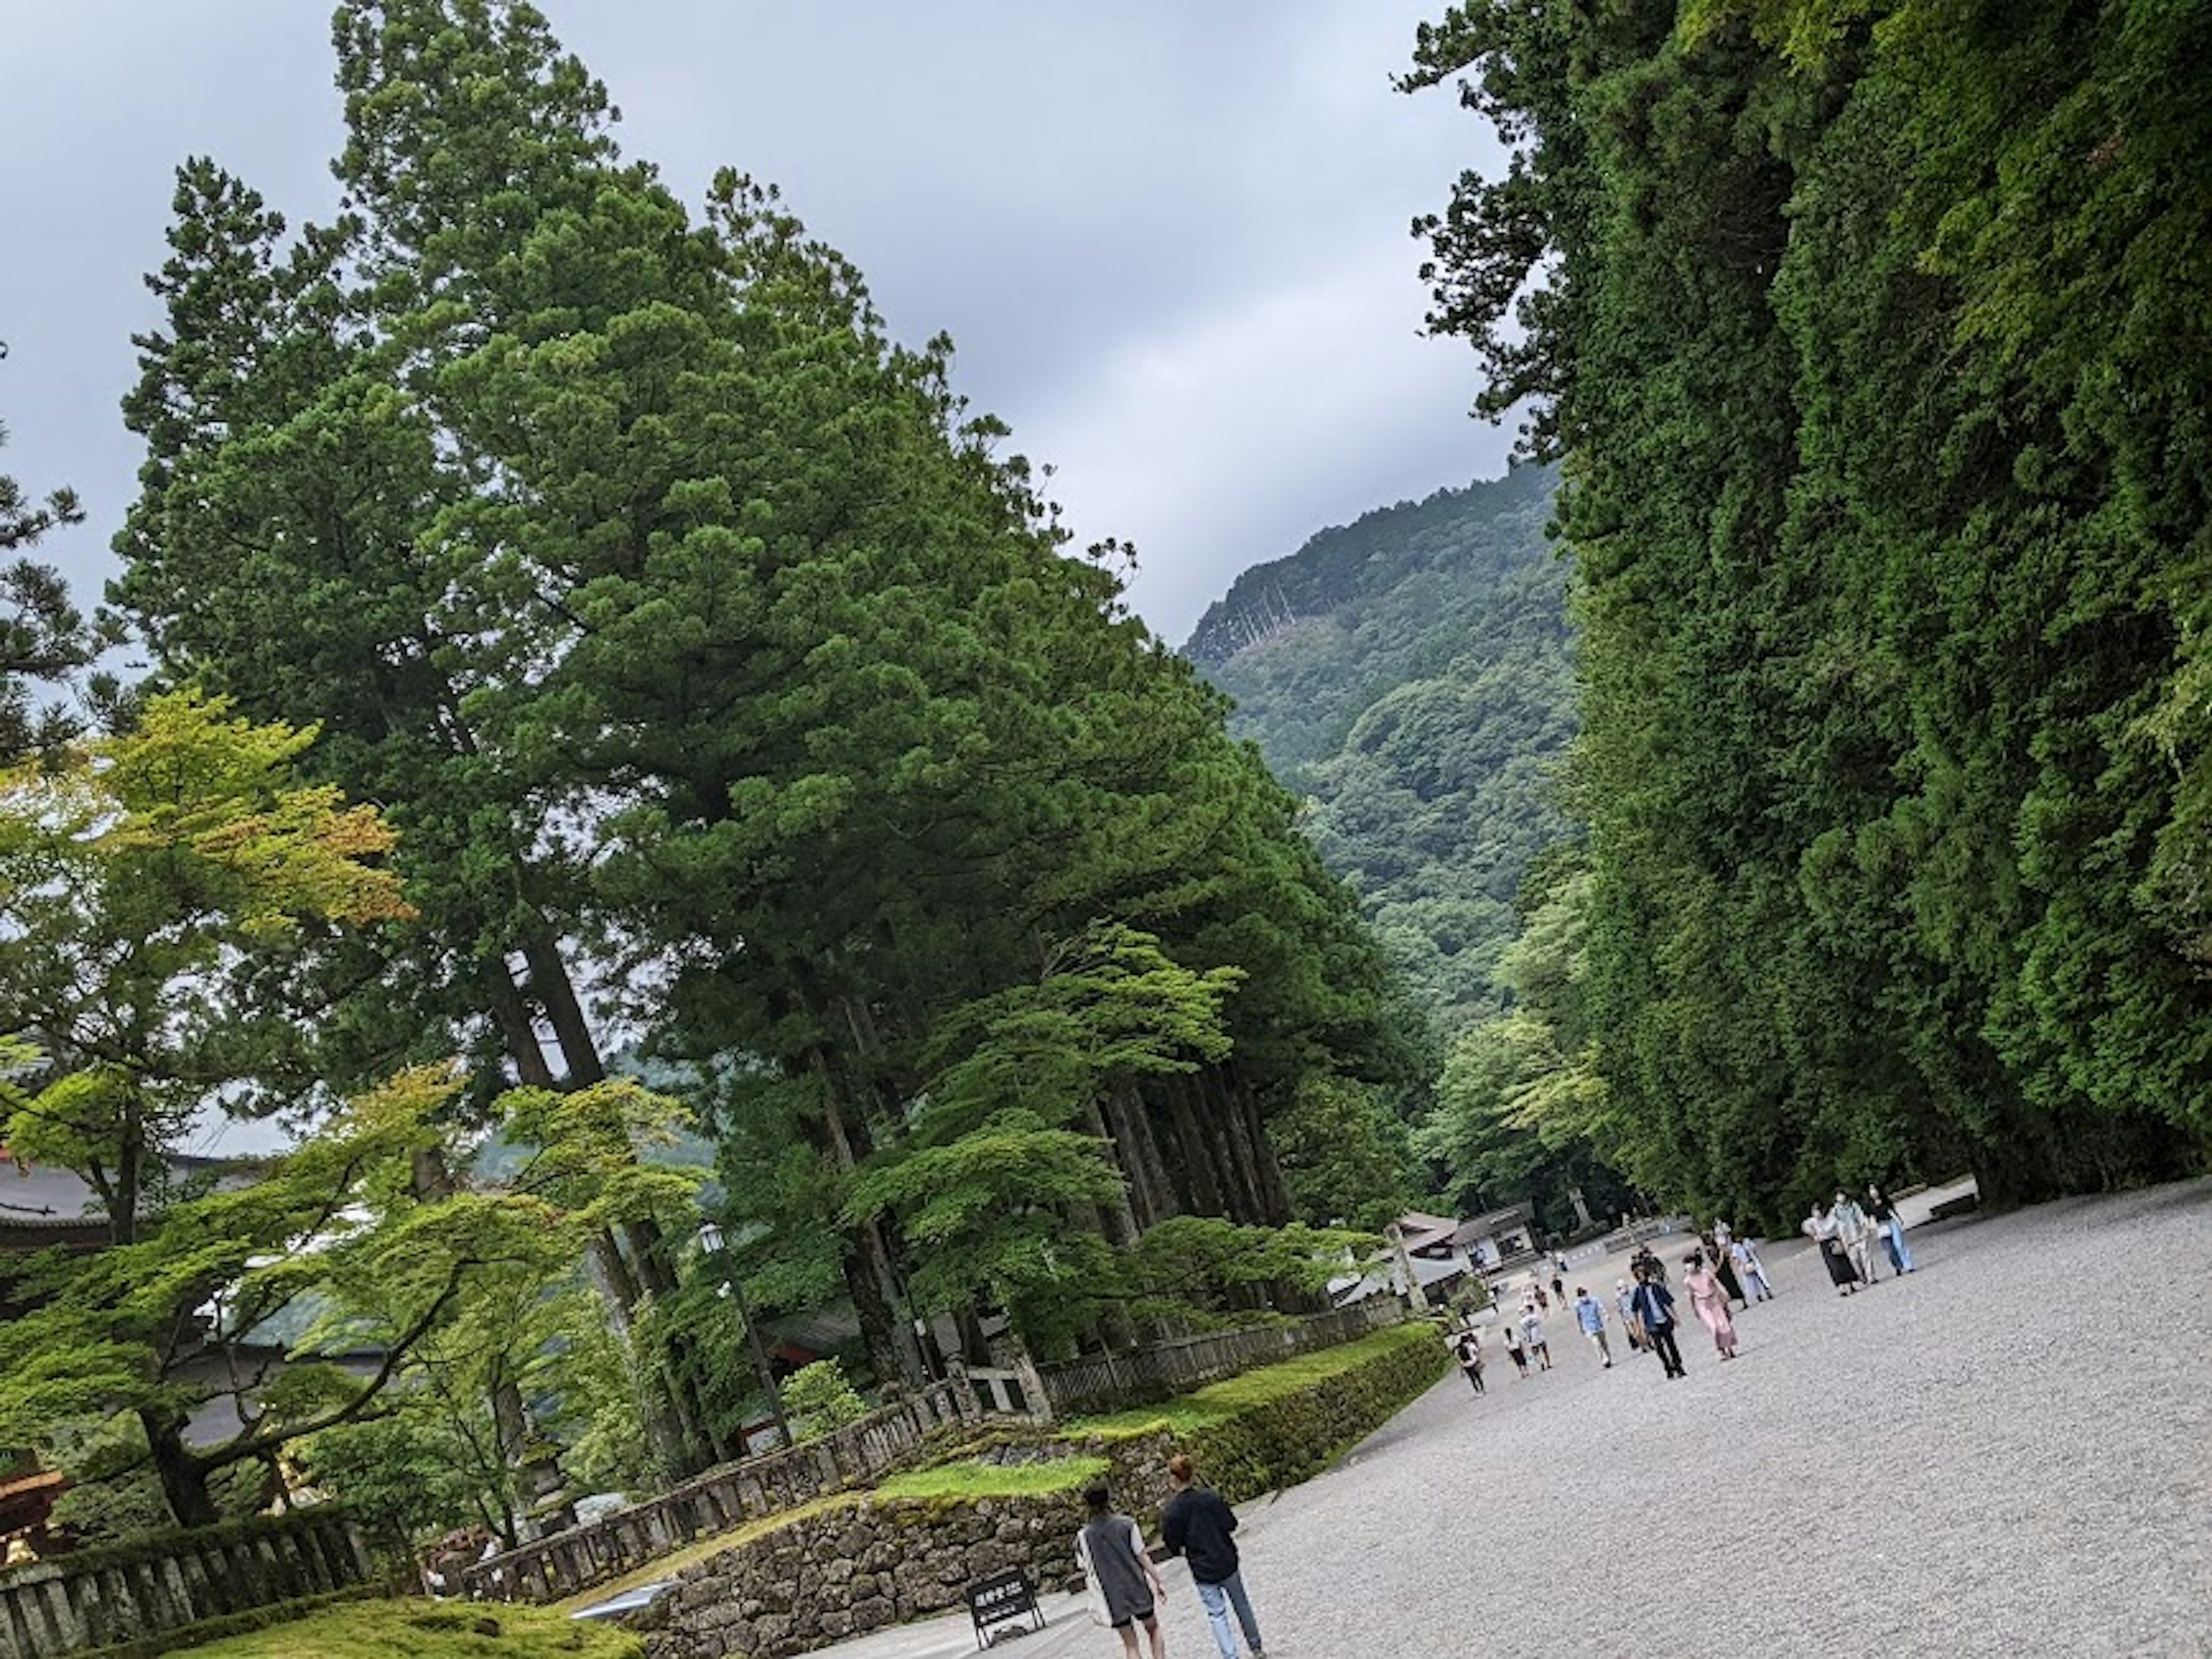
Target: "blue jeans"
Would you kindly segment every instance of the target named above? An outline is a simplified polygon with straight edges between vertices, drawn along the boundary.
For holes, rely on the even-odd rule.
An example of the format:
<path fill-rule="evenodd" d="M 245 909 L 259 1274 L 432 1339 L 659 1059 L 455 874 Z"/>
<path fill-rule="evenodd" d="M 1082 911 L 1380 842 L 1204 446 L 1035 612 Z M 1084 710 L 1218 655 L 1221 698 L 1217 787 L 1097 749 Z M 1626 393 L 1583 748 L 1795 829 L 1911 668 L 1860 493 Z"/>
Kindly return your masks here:
<path fill-rule="evenodd" d="M 1912 1269 L 1913 1263 L 1911 1253 L 1905 1243 L 1903 1229 L 1900 1223 L 1893 1218 L 1887 1231 L 1887 1242 L 1894 1268 L 1899 1273 Z"/>
<path fill-rule="evenodd" d="M 1247 1646 L 1253 1654 L 1262 1652 L 1263 1645 L 1250 1601 L 1239 1573 L 1234 1573 L 1219 1584 L 1195 1583 L 1197 1593 L 1208 1618 L 1221 1659 L 1237 1659 L 1237 1650 L 1230 1620 L 1230 1609 L 1233 1606 L 1237 1624 L 1241 1626 Z"/>

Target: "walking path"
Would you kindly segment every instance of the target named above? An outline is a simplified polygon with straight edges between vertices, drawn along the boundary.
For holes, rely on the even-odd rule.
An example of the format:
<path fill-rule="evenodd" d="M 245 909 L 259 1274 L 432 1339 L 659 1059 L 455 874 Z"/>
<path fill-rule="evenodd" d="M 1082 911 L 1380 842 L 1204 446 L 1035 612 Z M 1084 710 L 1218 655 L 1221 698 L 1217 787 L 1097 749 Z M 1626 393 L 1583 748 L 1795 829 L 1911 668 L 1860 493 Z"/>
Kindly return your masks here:
<path fill-rule="evenodd" d="M 1523 1382 L 1490 1340 L 1487 1396 L 1475 1398 L 1456 1370 L 1324 1476 L 1243 1510 L 1245 1570 L 1273 1659 L 1450 1659 L 1473 1653 L 1717 1659 L 1728 1656 L 2202 1656 L 2212 1651 L 2212 1190 L 2209 1180 L 1913 1231 L 1919 1273 L 1844 1300 L 1808 1249 L 1786 1243 L 1762 1250 L 1778 1297 L 1737 1315 L 1741 1358 L 1724 1367 L 1694 1322 L 1681 1334 L 1688 1377 L 1666 1385 L 1655 1359 L 1633 1354 L 1608 1372 L 1562 1314 L 1549 1316 L 1556 1369 Z M 1115 1638 L 1087 1624 L 1079 1598 L 1053 1595 L 1051 1629 L 994 1647 L 1010 1659 L 1115 1659 Z M 826 1650 L 836 1659 L 937 1659 L 975 1650 L 964 1614 Z M 1214 1650 L 1182 1565 L 1169 1565 L 1167 1625 L 1174 1659 L 1209 1659 Z M 1620 1267 L 1577 1263 L 1575 1284 L 1609 1289 Z M 1656 1243 L 1677 1284 L 1686 1238 Z M 1916 1220 L 1951 1188 L 1905 1204 Z"/>

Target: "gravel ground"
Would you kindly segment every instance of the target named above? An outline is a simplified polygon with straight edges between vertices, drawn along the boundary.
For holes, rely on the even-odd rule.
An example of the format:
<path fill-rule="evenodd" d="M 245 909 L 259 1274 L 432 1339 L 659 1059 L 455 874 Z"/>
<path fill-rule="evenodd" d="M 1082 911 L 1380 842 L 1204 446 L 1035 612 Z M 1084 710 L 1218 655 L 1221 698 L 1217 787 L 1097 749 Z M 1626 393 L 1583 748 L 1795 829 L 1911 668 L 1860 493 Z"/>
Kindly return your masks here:
<path fill-rule="evenodd" d="M 1245 1572 L 1273 1659 L 1442 1659 L 1484 1650 L 1548 1656 L 2186 1655 L 2212 1655 L 2212 1180 L 1913 1230 L 1919 1272 L 1844 1300 L 1834 1294 L 1810 1250 L 1794 1243 L 1764 1251 L 1778 1296 L 1738 1316 L 1741 1358 L 1724 1366 L 1695 1323 L 1681 1337 L 1688 1376 L 1667 1383 L 1654 1359 L 1632 1355 L 1609 1371 L 1559 1314 L 1550 1319 L 1555 1370 L 1522 1382 L 1492 1342 L 1488 1395 L 1476 1399 L 1455 1372 L 1324 1476 L 1244 1510 Z M 963 1617 L 834 1649 L 841 1659 L 895 1659 L 975 1650 Z M 1119 1651 L 1058 1596 L 1052 1630 L 999 1650 L 1030 1659 Z M 1205 1659 L 1213 1649 L 1180 1566 L 1170 1568 L 1169 1650 L 1179 1659 Z M 1614 1279 L 1610 1261 L 1577 1266 L 1573 1283 Z"/>

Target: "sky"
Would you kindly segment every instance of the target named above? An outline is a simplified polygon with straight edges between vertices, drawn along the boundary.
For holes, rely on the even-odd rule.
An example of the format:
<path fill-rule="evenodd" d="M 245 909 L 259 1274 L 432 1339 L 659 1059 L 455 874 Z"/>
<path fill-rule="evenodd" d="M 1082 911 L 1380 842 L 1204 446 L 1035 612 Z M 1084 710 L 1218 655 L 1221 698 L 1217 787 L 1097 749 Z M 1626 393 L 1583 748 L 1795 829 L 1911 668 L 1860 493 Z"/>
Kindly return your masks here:
<path fill-rule="evenodd" d="M 1468 417 L 1474 364 L 1463 343 L 1424 338 L 1413 215 L 1441 205 L 1461 170 L 1497 171 L 1495 140 L 1445 89 L 1408 99 L 1389 87 L 1437 0 L 975 0 L 927 7 L 905 0 L 539 0 L 560 34 L 608 85 L 624 117 L 618 137 L 693 203 L 722 164 L 781 185 L 793 210 L 860 265 L 894 332 L 913 342 L 946 329 L 958 343 L 958 389 L 1013 426 L 1012 448 L 1058 469 L 1053 489 L 1080 544 L 1116 535 L 1139 548 L 1131 602 L 1159 634 L 1177 642 L 1238 573 L 1367 509 L 1502 472 L 1510 435 Z M 340 119 L 321 0 L 0 0 L 0 415 L 11 435 L 0 467 L 38 491 L 66 482 L 84 496 L 90 521 L 43 546 L 89 599 L 113 567 L 105 549 L 131 498 L 139 453 L 117 410 L 136 370 L 130 335 L 157 320 L 140 277 L 161 260 L 173 167 L 190 154 L 213 155 L 296 222 L 329 216 Z"/>

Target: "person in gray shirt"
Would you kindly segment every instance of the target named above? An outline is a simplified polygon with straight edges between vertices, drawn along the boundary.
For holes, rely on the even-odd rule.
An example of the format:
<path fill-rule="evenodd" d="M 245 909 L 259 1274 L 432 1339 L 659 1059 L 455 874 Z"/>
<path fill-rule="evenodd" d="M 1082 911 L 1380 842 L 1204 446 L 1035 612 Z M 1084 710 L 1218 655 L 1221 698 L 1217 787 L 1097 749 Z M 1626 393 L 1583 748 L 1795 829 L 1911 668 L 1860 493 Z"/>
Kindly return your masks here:
<path fill-rule="evenodd" d="M 1093 1614 L 1115 1629 L 1121 1637 L 1124 1655 L 1133 1659 L 1139 1653 L 1136 1626 L 1141 1625 L 1148 1638 L 1152 1659 L 1165 1659 L 1165 1641 L 1158 1620 L 1158 1604 L 1164 1596 L 1164 1583 L 1146 1551 L 1136 1521 L 1111 1509 L 1108 1487 L 1098 1484 L 1083 1493 L 1089 1516 L 1076 1541 L 1077 1563 L 1090 1582 Z"/>

